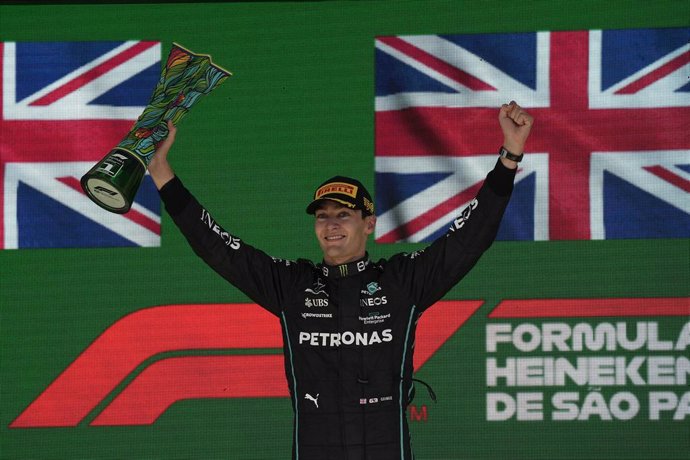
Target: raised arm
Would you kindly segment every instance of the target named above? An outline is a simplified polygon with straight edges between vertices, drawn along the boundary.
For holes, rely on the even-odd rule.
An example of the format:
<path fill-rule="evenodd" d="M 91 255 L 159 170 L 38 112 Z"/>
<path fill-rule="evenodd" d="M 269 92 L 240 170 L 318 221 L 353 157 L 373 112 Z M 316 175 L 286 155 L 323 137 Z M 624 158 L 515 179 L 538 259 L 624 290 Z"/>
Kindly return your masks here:
<path fill-rule="evenodd" d="M 390 259 L 389 263 L 397 264 L 396 272 L 401 275 L 401 285 L 409 287 L 411 296 L 420 312 L 438 300 L 470 271 L 482 255 L 491 245 L 495 239 L 512 191 L 518 163 L 502 156 L 494 168 L 488 175 L 477 195 L 455 220 L 446 234 L 440 237 L 425 249 L 408 255 L 397 255 Z M 522 155 L 534 118 L 514 102 L 502 106 L 499 112 L 499 123 L 504 135 L 503 147 L 516 156 Z"/>
<path fill-rule="evenodd" d="M 269 256 L 262 251 L 253 247 L 226 231 L 184 186 L 180 178 L 176 176 L 166 157 L 175 139 L 176 131 L 172 123 L 168 122 L 169 136 L 158 145 L 155 155 L 149 165 L 149 171 L 171 218 L 182 233 L 195 253 L 208 265 L 221 276 L 243 292 L 254 301 L 272 313 L 278 316 L 287 296 L 291 296 L 298 278 L 304 270 L 301 270 L 302 264 L 284 262 Z"/>

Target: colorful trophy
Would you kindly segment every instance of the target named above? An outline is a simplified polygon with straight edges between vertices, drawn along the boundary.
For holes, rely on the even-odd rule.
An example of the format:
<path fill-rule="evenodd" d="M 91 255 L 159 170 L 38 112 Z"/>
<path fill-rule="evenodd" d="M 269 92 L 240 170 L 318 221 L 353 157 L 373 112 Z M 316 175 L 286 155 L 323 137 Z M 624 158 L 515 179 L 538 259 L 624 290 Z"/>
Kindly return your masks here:
<path fill-rule="evenodd" d="M 148 166 L 155 152 L 156 145 L 168 135 L 167 121 L 171 120 L 176 125 L 202 96 L 209 93 L 229 77 L 231 73 L 214 64 L 209 55 L 196 54 L 173 42 L 167 62 L 148 105 L 125 138 L 81 178 L 81 186 L 91 200 L 108 211 L 122 214 L 128 212 Z"/>

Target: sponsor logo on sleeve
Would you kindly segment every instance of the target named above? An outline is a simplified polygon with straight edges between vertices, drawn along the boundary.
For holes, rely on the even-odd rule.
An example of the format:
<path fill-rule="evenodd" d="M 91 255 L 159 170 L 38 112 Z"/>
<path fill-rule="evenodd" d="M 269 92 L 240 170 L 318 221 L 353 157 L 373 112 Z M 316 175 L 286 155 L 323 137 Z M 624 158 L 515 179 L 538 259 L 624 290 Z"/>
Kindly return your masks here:
<path fill-rule="evenodd" d="M 278 264 L 282 264 L 286 266 L 289 266 L 294 263 L 294 261 L 273 257 L 271 257 L 274 263 Z"/>
<path fill-rule="evenodd" d="M 469 204 L 462 212 L 460 216 L 455 219 L 449 231 L 455 231 L 461 229 L 465 224 L 467 220 L 469 220 L 471 214 L 473 210 L 477 208 L 478 204 L 478 201 L 475 197 Z"/>
<path fill-rule="evenodd" d="M 201 221 L 207 225 L 209 229 L 215 233 L 224 241 L 225 245 L 229 247 L 234 250 L 238 250 L 241 245 L 241 240 L 231 235 L 222 228 L 216 222 L 206 210 L 202 208 Z"/>

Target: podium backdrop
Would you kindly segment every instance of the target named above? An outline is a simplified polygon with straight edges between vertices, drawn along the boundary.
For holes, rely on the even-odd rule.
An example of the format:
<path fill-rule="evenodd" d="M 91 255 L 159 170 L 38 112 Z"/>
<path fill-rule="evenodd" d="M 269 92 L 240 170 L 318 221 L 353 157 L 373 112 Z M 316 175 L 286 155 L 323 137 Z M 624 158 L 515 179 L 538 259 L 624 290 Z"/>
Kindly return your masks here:
<path fill-rule="evenodd" d="M 0 5 L 0 210 L 0 458 L 267 458 L 290 458 L 292 417 L 283 370 L 279 323 L 199 261 L 162 208 L 150 179 L 146 178 L 130 214 L 110 214 L 91 203 L 79 189 L 78 178 L 124 137 L 147 102 L 173 42 L 208 55 L 234 75 L 180 124 L 171 160 L 180 178 L 228 231 L 276 257 L 321 259 L 311 218 L 303 212 L 315 186 L 337 173 L 360 178 L 374 193 L 380 223 L 369 248 L 372 259 L 418 250 L 442 233 L 466 205 L 495 159 L 501 140 L 496 108 L 514 98 L 535 115 L 536 122 L 498 241 L 460 284 L 421 318 L 415 351 L 416 376 L 434 387 L 437 404 L 419 387 L 408 414 L 417 459 L 687 458 L 690 447 L 690 29 L 688 2 L 575 2 L 365 1 L 353 2 L 60 5 Z"/>

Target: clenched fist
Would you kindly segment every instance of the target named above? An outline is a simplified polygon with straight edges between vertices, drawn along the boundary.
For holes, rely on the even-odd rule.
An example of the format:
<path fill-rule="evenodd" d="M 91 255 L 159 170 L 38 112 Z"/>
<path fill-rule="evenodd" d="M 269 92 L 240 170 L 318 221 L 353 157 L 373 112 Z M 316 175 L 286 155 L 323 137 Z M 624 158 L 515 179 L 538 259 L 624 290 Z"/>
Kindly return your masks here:
<path fill-rule="evenodd" d="M 518 155 L 523 153 L 525 144 L 528 137 L 534 121 L 533 117 L 514 101 L 512 101 L 508 104 L 502 104 L 499 114 L 499 122 L 503 132 L 504 138 L 503 146 L 513 154 Z"/>

